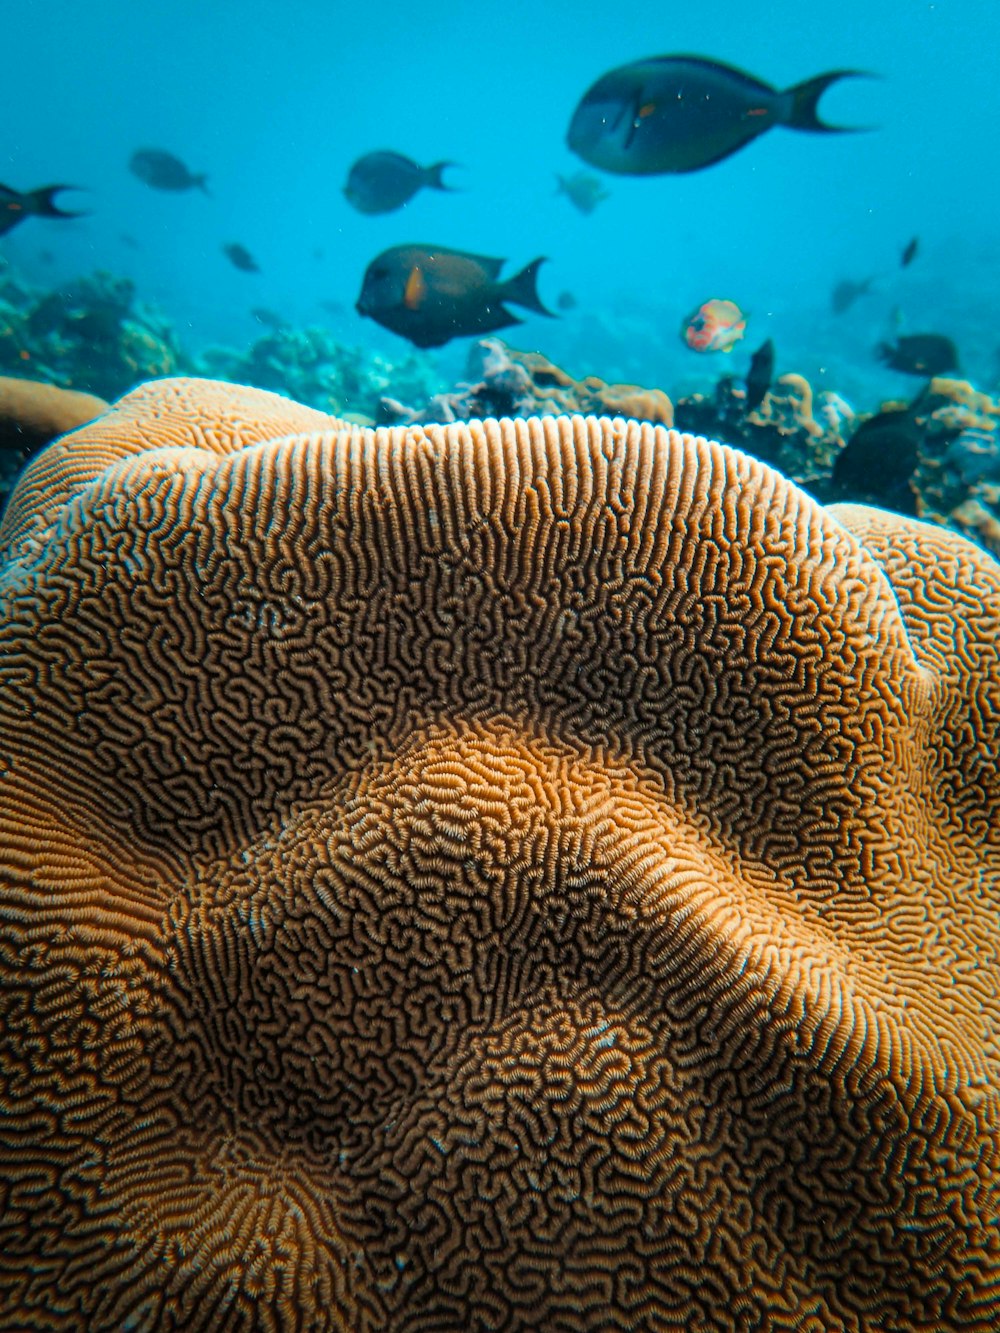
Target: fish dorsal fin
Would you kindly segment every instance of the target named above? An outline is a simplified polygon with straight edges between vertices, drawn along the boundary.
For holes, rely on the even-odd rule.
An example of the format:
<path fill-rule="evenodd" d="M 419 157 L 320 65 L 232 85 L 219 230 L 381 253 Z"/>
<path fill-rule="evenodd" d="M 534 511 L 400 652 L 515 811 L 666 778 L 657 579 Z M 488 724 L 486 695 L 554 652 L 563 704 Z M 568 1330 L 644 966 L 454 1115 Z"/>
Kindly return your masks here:
<path fill-rule="evenodd" d="M 502 258 L 498 258 L 480 255 L 468 252 L 454 251 L 453 253 L 478 265 L 491 280 L 497 280 L 506 260 Z"/>
<path fill-rule="evenodd" d="M 682 53 L 655 57 L 636 63 L 657 65 L 683 62 L 709 73 L 722 74 L 740 83 L 747 89 L 759 93 L 774 96 L 778 91 L 775 87 L 732 65 L 699 56 Z"/>

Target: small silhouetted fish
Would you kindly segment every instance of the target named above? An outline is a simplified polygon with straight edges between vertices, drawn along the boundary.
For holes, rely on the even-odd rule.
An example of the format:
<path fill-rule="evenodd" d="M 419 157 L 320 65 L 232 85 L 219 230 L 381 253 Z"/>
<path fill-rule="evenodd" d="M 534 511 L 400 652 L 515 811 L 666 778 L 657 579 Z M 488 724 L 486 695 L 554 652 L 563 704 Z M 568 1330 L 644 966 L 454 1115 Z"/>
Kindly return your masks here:
<path fill-rule="evenodd" d="M 831 294 L 831 308 L 834 314 L 841 314 L 847 311 L 855 302 L 859 298 L 867 294 L 871 289 L 873 278 L 870 277 L 859 282 L 847 279 L 841 281 L 836 284 Z"/>
<path fill-rule="evenodd" d="M 498 277 L 505 260 L 440 247 L 409 244 L 393 247 L 380 254 L 367 267 L 356 311 L 423 348 L 441 346 L 453 338 L 494 331 L 522 322 L 503 303 L 513 302 L 545 316 L 552 315 L 542 304 L 536 292 L 537 271 L 545 258 L 538 258 L 504 282 Z"/>
<path fill-rule="evenodd" d="M 138 249 L 139 247 L 137 240 L 130 234 L 126 233 L 122 233 L 119 238 L 122 244 L 132 249 Z"/>
<path fill-rule="evenodd" d="M 769 337 L 752 356 L 746 380 L 746 393 L 745 408 L 746 412 L 752 411 L 761 404 L 772 382 L 775 362 L 775 354 L 773 342 Z"/>
<path fill-rule="evenodd" d="M 578 210 L 585 214 L 591 214 L 599 203 L 609 197 L 609 193 L 595 176 L 582 171 L 568 177 L 557 174 L 557 193 L 564 193 Z"/>
<path fill-rule="evenodd" d="M 251 310 L 252 317 L 259 323 L 277 331 L 289 328 L 288 322 L 271 309 L 263 307 L 256 307 Z"/>
<path fill-rule="evenodd" d="M 958 355 L 954 342 L 949 338 L 940 334 L 927 333 L 900 336 L 895 345 L 881 342 L 876 349 L 876 356 L 891 368 L 906 373 L 925 377 L 939 375 L 959 369 Z"/>
<path fill-rule="evenodd" d="M 907 244 L 901 253 L 900 264 L 902 268 L 908 267 L 915 257 L 918 251 L 919 245 L 919 238 L 914 236 Z"/>
<path fill-rule="evenodd" d="M 843 132 L 846 127 L 832 126 L 818 118 L 818 101 L 825 90 L 843 78 L 864 76 L 860 70 L 840 70 L 820 74 L 782 92 L 732 66 L 696 56 L 676 55 L 645 59 L 614 69 L 600 78 L 586 93 L 573 115 L 567 136 L 570 149 L 591 165 L 617 174 L 646 175 L 695 171 L 721 161 L 775 125 L 811 132 Z"/>
<path fill-rule="evenodd" d="M 260 272 L 259 266 L 248 250 L 242 244 L 233 242 L 222 246 L 222 251 L 236 268 L 245 272 L 255 273 Z"/>
<path fill-rule="evenodd" d="M 916 513 L 915 498 L 909 483 L 916 468 L 923 430 L 916 421 L 929 398 L 929 383 L 907 407 L 883 410 L 865 421 L 856 429 L 835 461 L 832 475 L 835 498 L 873 499 L 905 513 Z"/>
<path fill-rule="evenodd" d="M 577 300 L 573 293 L 567 290 L 563 290 L 558 296 L 556 302 L 557 308 L 562 311 L 568 311 L 573 309 L 578 305 Z"/>
<path fill-rule="evenodd" d="M 0 184 L 0 236 L 5 235 L 29 216 L 66 219 L 88 216 L 81 212 L 72 212 L 61 209 L 54 202 L 54 195 L 62 190 L 79 188 L 67 185 L 51 185 L 22 193 Z"/>
<path fill-rule="evenodd" d="M 157 149 L 141 149 L 134 152 L 129 162 L 129 168 L 132 173 L 151 187 L 167 191 L 182 191 L 197 188 L 208 194 L 207 175 L 192 173 L 182 161 L 171 153 Z"/>
<path fill-rule="evenodd" d="M 346 308 L 343 302 L 335 299 L 325 299 L 318 302 L 321 308 L 330 314 L 336 316 L 340 316 L 346 313 Z"/>
<path fill-rule="evenodd" d="M 386 150 L 368 153 L 357 160 L 351 168 L 343 192 L 349 203 L 363 214 L 379 214 L 393 211 L 403 206 L 423 187 L 445 191 L 452 189 L 443 181 L 443 171 L 457 164 L 445 161 L 437 162 L 426 168 L 398 153 Z"/>

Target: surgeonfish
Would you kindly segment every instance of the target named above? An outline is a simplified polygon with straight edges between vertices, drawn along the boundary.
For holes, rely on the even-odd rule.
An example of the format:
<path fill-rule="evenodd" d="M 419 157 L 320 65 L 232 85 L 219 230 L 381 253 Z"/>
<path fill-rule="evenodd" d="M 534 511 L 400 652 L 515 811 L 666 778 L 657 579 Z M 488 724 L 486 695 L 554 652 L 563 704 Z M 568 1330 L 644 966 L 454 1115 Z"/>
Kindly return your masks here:
<path fill-rule="evenodd" d="M 135 176 L 151 187 L 166 191 L 184 191 L 197 188 L 209 195 L 206 173 L 192 173 L 178 157 L 164 150 L 147 148 L 134 151 L 129 163 L 129 169 Z"/>
<path fill-rule="evenodd" d="M 86 213 L 66 211 L 54 203 L 54 195 L 63 190 L 79 188 L 67 185 L 51 185 L 24 192 L 17 191 L 8 186 L 0 185 L 0 236 L 5 235 L 27 218 L 33 216 L 48 218 L 68 219 L 84 217 Z"/>
<path fill-rule="evenodd" d="M 439 347 L 453 338 L 495 331 L 522 322 L 505 307 L 508 301 L 543 315 L 552 316 L 541 302 L 536 291 L 537 273 L 545 258 L 538 258 L 510 278 L 502 281 L 499 276 L 504 260 L 431 245 L 410 244 L 392 247 L 378 255 L 367 267 L 356 308 L 358 312 L 422 348 Z"/>
<path fill-rule="evenodd" d="M 423 187 L 449 192 L 453 188 L 443 181 L 443 171 L 457 164 L 442 160 L 425 168 L 409 158 L 390 150 L 380 150 L 366 154 L 357 160 L 350 169 L 343 193 L 350 204 L 361 213 L 372 215 L 395 211 L 407 203 Z"/>
<path fill-rule="evenodd" d="M 696 171 L 721 161 L 776 125 L 819 133 L 845 132 L 848 127 L 833 126 L 819 119 L 818 103 L 825 90 L 843 78 L 865 76 L 861 70 L 838 70 L 818 75 L 782 91 L 734 67 L 693 55 L 668 55 L 636 61 L 607 72 L 587 91 L 572 116 L 567 138 L 570 149 L 590 165 L 612 173 L 627 175 L 650 175 Z"/>

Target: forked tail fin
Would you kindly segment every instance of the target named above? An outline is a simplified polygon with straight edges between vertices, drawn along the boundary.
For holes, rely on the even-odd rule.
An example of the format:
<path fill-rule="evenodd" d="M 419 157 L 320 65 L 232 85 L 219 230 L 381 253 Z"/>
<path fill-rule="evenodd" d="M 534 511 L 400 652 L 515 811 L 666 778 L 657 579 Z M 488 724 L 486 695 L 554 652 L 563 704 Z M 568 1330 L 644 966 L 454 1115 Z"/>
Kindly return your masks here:
<path fill-rule="evenodd" d="M 80 188 L 67 185 L 51 185 L 28 192 L 26 196 L 29 210 L 37 216 L 57 218 L 75 218 L 87 215 L 84 213 L 65 210 L 57 206 L 54 201 L 54 195 L 63 190 Z"/>
<path fill-rule="evenodd" d="M 535 312 L 550 317 L 556 317 L 541 302 L 536 289 L 538 272 L 542 263 L 546 262 L 545 257 L 539 257 L 501 285 L 500 292 L 501 298 L 505 301 L 511 301 Z"/>
<path fill-rule="evenodd" d="M 837 70 L 808 79 L 788 89 L 784 96 L 791 99 L 791 106 L 783 123 L 790 128 L 806 131 L 831 133 L 856 132 L 873 128 L 869 126 L 850 127 L 830 125 L 820 119 L 818 108 L 819 101 L 825 91 L 834 83 L 848 77 L 879 77 L 865 71 L 851 70 Z"/>

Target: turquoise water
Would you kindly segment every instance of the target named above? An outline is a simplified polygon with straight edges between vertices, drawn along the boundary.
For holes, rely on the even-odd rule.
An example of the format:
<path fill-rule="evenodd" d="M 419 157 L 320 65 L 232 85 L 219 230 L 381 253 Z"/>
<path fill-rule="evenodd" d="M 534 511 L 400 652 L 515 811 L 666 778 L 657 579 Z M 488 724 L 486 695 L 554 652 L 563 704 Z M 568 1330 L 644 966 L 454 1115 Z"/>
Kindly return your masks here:
<path fill-rule="evenodd" d="M 5 146 L 0 181 L 21 190 L 57 181 L 86 187 L 87 194 L 62 197 L 92 211 L 72 224 L 31 219 L 0 240 L 0 252 L 33 280 L 49 286 L 101 267 L 131 277 L 194 349 L 215 340 L 239 347 L 261 336 L 250 309 L 266 305 L 294 323 L 322 323 L 343 339 L 401 359 L 409 345 L 353 312 L 365 266 L 391 244 L 427 242 L 508 258 L 509 272 L 545 254 L 539 292 L 550 307 L 568 289 L 578 306 L 558 321 L 532 316 L 506 334 L 514 345 L 544 352 L 575 373 L 627 379 L 680 392 L 708 384 L 724 369 L 743 371 L 752 348 L 773 337 L 780 370 L 800 370 L 870 410 L 881 397 L 909 393 L 914 382 L 877 364 L 871 347 L 895 331 L 940 331 L 956 339 L 964 371 L 984 389 L 996 386 L 1000 294 L 996 127 L 1000 111 L 994 52 L 1000 35 L 1000 8 L 986 0 L 831 0 L 622 6 L 565 0 L 488 6 L 454 2 L 361 6 L 300 1 L 293 5 L 104 0 L 86 6 L 38 0 L 5 11 Z M 844 81 L 825 94 L 821 112 L 834 124 L 876 126 L 868 133 L 822 136 L 775 129 L 721 164 L 684 177 L 604 178 L 611 196 L 586 217 L 555 191 L 554 174 L 587 169 L 565 146 L 566 127 L 579 97 L 606 69 L 644 56 L 693 52 L 733 63 L 780 88 L 836 67 L 869 70 L 879 79 Z M 423 162 L 452 158 L 462 193 L 422 192 L 399 212 L 371 218 L 353 211 L 340 192 L 352 161 L 376 148 L 393 148 Z M 732 358 L 699 358 L 681 346 L 679 323 L 701 300 L 733 298 L 751 315 L 745 343 Z M 139 146 L 165 147 L 208 176 L 212 195 L 155 192 L 128 172 L 128 158 Z M 833 284 L 876 274 L 875 291 L 838 318 L 829 309 Z M 467 344 L 459 340 L 430 355 L 446 380 L 461 373 Z M 219 248 L 232 240 L 247 246 L 263 271 L 250 275 L 233 269 Z M 899 268 L 899 252 L 914 234 L 921 252 L 908 270 Z"/>

